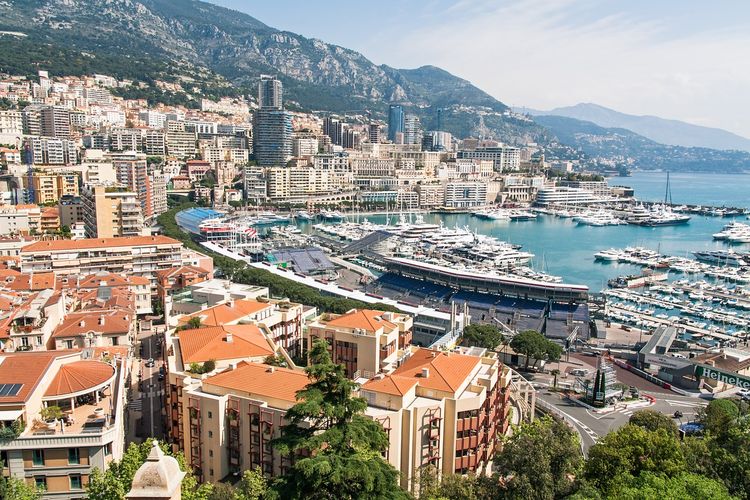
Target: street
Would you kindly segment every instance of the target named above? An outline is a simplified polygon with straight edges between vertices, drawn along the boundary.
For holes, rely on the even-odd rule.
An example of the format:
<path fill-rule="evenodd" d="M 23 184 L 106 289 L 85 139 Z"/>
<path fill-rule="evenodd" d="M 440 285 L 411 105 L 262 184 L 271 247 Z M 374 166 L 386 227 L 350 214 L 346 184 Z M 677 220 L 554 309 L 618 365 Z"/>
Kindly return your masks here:
<path fill-rule="evenodd" d="M 129 406 L 131 413 L 131 419 L 135 424 L 135 435 L 142 440 L 149 437 L 163 438 L 164 433 L 162 412 L 164 408 L 164 398 L 163 381 L 159 380 L 160 370 L 164 365 L 160 344 L 160 331 L 156 325 L 152 330 L 140 333 L 138 337 L 140 354 L 137 364 L 138 368 L 138 382 L 136 386 L 137 390 L 133 392 L 134 397 Z M 149 358 L 154 360 L 153 366 L 147 366 Z"/>
<path fill-rule="evenodd" d="M 707 401 L 698 397 L 682 396 L 655 384 L 629 371 L 614 365 L 618 382 L 638 388 L 642 397 L 651 396 L 655 399 L 653 404 L 636 407 L 627 407 L 619 403 L 614 411 L 599 413 L 570 401 L 562 393 L 549 391 L 548 387 L 552 385 L 552 376 L 545 374 L 535 374 L 529 380 L 537 389 L 537 400 L 543 408 L 550 409 L 567 420 L 580 434 L 584 450 L 588 450 L 600 437 L 627 423 L 631 415 L 638 410 L 648 408 L 670 416 L 679 410 L 684 415 L 674 421 L 678 425 L 694 420 L 700 409 L 707 405 Z M 594 374 L 597 358 L 578 354 L 571 354 L 569 365 L 576 367 L 584 367 Z M 569 381 L 570 377 L 562 376 L 559 381 Z"/>

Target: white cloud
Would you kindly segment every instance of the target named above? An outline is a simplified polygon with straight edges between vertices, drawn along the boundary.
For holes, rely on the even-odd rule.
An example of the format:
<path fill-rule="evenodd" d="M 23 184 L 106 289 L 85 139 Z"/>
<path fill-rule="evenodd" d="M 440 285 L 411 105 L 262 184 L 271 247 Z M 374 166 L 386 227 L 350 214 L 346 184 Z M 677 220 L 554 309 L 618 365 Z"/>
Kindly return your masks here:
<path fill-rule="evenodd" d="M 504 2 L 460 0 L 445 10 L 390 37 L 376 36 L 379 42 L 393 45 L 380 47 L 378 52 L 389 55 L 387 63 L 401 68 L 430 64 L 440 66 L 472 82 L 508 104 L 545 109 L 580 102 L 593 102 L 629 113 L 650 114 L 724 128 L 750 137 L 750 121 L 745 117 L 750 105 L 750 64 L 750 29 L 725 29 L 720 31 L 680 32 L 680 26 L 671 25 L 669 18 L 644 20 L 626 12 L 602 13 L 599 2 L 566 0 L 557 1 L 527 0 Z"/>

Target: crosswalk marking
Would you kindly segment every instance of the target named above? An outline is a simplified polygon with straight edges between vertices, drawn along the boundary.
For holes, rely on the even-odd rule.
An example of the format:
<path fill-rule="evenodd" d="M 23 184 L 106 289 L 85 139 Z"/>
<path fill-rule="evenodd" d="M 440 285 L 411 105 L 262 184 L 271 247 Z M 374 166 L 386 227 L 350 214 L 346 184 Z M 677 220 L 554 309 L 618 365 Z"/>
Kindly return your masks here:
<path fill-rule="evenodd" d="M 128 407 L 132 410 L 137 411 L 141 411 L 142 409 L 142 402 L 143 400 L 139 398 L 140 399 L 135 399 L 130 401 L 128 405 Z"/>
<path fill-rule="evenodd" d="M 673 400 L 665 399 L 664 401 L 673 406 L 700 407 L 706 406 L 707 403 L 703 401 L 685 401 Z"/>

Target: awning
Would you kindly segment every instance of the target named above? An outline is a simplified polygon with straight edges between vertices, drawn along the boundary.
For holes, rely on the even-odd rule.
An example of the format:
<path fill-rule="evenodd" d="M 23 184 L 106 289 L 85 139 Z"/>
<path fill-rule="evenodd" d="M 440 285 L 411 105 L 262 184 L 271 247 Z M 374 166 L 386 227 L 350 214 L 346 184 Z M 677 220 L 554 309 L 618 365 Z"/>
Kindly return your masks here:
<path fill-rule="evenodd" d="M 0 421 L 14 421 L 18 419 L 23 413 L 23 409 L 18 409 L 16 410 L 0 410 Z"/>

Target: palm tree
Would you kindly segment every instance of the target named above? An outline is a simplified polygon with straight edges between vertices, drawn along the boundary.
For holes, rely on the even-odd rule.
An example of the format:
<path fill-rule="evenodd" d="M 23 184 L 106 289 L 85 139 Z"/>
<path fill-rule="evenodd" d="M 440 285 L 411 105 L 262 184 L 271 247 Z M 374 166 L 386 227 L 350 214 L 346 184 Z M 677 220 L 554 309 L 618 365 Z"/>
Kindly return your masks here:
<path fill-rule="evenodd" d="M 560 370 L 558 369 L 554 369 L 550 372 L 553 376 L 553 388 L 557 388 L 557 383 L 558 375 L 560 374 Z"/>

